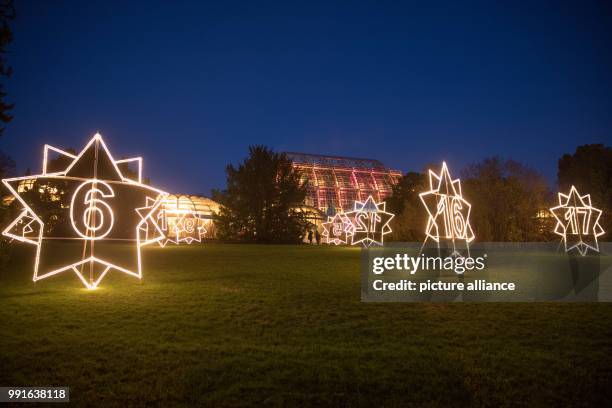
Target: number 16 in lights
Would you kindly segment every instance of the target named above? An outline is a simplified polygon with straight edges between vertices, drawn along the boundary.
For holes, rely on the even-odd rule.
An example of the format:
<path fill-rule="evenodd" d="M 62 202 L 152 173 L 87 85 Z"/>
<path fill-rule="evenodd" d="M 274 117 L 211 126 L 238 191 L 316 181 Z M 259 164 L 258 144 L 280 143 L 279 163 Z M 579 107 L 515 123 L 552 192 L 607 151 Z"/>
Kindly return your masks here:
<path fill-rule="evenodd" d="M 439 175 L 429 169 L 429 184 L 430 190 L 420 194 L 420 198 L 429 215 L 426 228 L 426 238 L 423 247 L 429 238 L 439 244 L 441 239 L 451 240 L 453 253 L 458 253 L 456 241 L 464 241 L 469 252 L 468 244 L 474 240 L 475 236 L 470 225 L 470 217 L 471 205 L 463 198 L 460 180 L 451 178 L 447 165 L 444 161 Z"/>
<path fill-rule="evenodd" d="M 460 237 L 464 237 L 466 234 L 466 224 L 462 214 L 462 211 L 464 207 L 460 198 L 449 196 L 445 196 L 440 201 L 438 205 L 438 214 L 443 214 L 444 228 L 444 234 L 445 238 Z"/>

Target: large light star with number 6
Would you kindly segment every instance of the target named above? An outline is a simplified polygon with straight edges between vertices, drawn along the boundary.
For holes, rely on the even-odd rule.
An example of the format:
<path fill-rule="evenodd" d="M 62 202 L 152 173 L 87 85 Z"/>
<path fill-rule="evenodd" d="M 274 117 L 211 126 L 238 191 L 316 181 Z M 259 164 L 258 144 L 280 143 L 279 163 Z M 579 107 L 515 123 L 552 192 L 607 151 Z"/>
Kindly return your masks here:
<path fill-rule="evenodd" d="M 558 195 L 559 205 L 550 209 L 557 222 L 554 232 L 562 237 L 565 247 L 566 253 L 573 249 L 577 249 L 582 256 L 586 255 L 588 249 L 598 252 L 599 250 L 597 238 L 605 233 L 599 222 L 602 211 L 592 206 L 590 195 L 588 194 L 581 196 L 575 187 L 571 186 L 570 192 L 566 195 L 559 192 Z"/>
<path fill-rule="evenodd" d="M 88 289 L 95 289 L 109 271 L 116 270 L 142 279 L 141 256 L 141 247 L 163 239 L 164 235 L 153 216 L 166 193 L 142 183 L 142 158 L 115 160 L 100 135 L 96 134 L 79 154 L 75 155 L 45 144 L 42 174 L 1 180 L 23 207 L 21 214 L 3 231 L 3 235 L 36 246 L 33 281 L 37 281 L 64 272 L 74 272 Z M 129 171 L 128 167 L 132 162 L 138 165 L 137 175 Z M 58 155 L 58 159 L 50 160 L 50 154 Z M 116 245 L 127 242 L 131 245 Z"/>

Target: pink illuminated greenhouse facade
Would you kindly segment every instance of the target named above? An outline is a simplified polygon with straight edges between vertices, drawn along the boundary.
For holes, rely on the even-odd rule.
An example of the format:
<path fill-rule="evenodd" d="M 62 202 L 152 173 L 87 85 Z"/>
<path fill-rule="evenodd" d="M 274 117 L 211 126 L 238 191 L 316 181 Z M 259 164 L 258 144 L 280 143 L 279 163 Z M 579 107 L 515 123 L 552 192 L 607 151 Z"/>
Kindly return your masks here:
<path fill-rule="evenodd" d="M 307 182 L 307 195 L 305 205 L 317 209 L 327 215 L 333 215 L 337 212 L 353 210 L 355 200 L 364 201 L 371 195 L 377 202 L 383 201 L 392 194 L 392 188 L 398 182 L 402 175 L 400 171 L 388 169 L 379 160 L 318 155 L 288 152 L 287 156 L 292 162 L 294 167 Z"/>

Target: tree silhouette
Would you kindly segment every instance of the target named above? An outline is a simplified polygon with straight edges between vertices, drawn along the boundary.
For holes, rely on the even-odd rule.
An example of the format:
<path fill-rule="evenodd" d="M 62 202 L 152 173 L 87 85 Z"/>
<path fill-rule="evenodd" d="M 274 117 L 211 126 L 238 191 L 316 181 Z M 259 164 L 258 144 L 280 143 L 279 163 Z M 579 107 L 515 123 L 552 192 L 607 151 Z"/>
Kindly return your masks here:
<path fill-rule="evenodd" d="M 558 179 L 561 192 L 567 193 L 573 184 L 581 194 L 590 194 L 593 206 L 604 211 L 599 222 L 607 234 L 600 239 L 610 240 L 612 229 L 612 148 L 599 144 L 578 146 L 574 154 L 565 154 L 558 161 Z"/>
<path fill-rule="evenodd" d="M 9 22 L 15 18 L 15 10 L 13 0 L 2 0 L 0 3 L 0 77 L 10 77 L 12 73 L 12 68 L 8 65 L 5 57 L 7 52 L 7 47 L 12 40 L 12 33 L 9 26 Z M 5 123 L 11 122 L 12 116 L 10 113 L 14 105 L 13 104 L 9 104 L 5 101 L 6 93 L 1 82 L 0 83 L 0 122 Z M 0 138 L 3 134 L 4 130 L 4 126 L 0 126 Z"/>
<path fill-rule="evenodd" d="M 392 231 L 392 239 L 395 241 L 422 241 L 425 235 L 424 233 L 427 220 L 427 213 L 418 195 L 427 190 L 427 181 L 425 175 L 417 172 L 409 172 L 403 176 L 397 184 L 393 188 L 393 195 L 387 199 L 387 209 L 396 215 L 391 221 Z"/>
<path fill-rule="evenodd" d="M 299 175 L 294 170 L 290 161 L 284 153 L 276 153 L 264 146 L 250 146 L 249 156 L 238 168 L 228 165 L 226 169 L 227 177 L 227 189 L 223 191 L 213 191 L 213 198 L 221 204 L 221 209 L 215 218 L 218 234 L 221 239 L 240 240 L 258 242 L 278 242 L 287 243 L 300 241 L 307 226 L 304 213 L 300 210 L 306 195 L 305 185 L 301 183 Z"/>
<path fill-rule="evenodd" d="M 465 198 L 471 203 L 471 224 L 479 241 L 519 241 L 523 242 L 549 240 L 552 229 L 551 218 L 540 216 L 543 214 L 548 215 L 551 195 L 546 182 L 541 175 L 534 170 L 522 164 L 512 160 L 503 160 L 498 157 L 491 157 L 483 160 L 468 167 L 463 173 L 462 184 Z"/>

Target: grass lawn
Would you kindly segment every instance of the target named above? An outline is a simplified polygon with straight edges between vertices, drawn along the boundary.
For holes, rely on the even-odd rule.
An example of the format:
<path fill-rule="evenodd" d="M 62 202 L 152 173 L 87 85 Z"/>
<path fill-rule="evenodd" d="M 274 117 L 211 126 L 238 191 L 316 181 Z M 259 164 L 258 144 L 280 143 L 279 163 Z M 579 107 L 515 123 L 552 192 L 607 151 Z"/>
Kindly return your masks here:
<path fill-rule="evenodd" d="M 16 262 L 0 272 L 0 386 L 71 386 L 71 401 L 85 405 L 108 406 L 159 405 L 167 406 L 202 405 L 283 405 L 388 406 L 411 405 L 450 406 L 465 405 L 583 405 L 608 403 L 612 393 L 612 304 L 526 303 L 360 303 L 359 250 L 352 248 L 207 244 L 203 245 L 144 249 L 144 281 L 117 273 L 108 275 L 96 291 L 86 291 L 74 275 L 60 276 L 32 284 L 32 257 L 29 247 L 19 247 Z"/>

